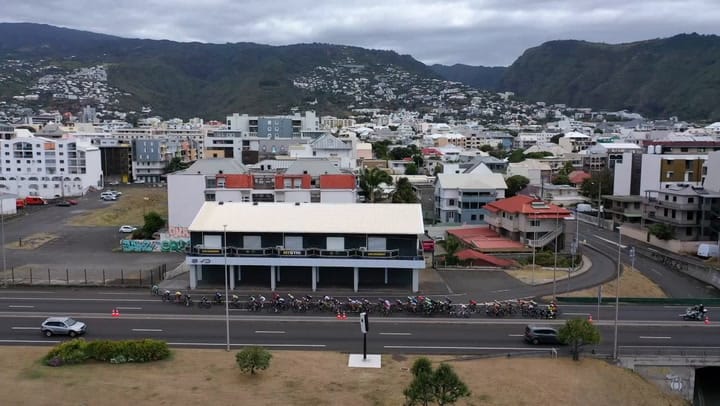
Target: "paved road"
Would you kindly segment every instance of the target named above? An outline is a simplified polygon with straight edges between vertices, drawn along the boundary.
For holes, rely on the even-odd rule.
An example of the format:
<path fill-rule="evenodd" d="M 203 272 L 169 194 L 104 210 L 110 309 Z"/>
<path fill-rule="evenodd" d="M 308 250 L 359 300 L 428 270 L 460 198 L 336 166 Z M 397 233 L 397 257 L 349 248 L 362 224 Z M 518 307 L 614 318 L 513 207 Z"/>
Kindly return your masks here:
<path fill-rule="evenodd" d="M 660 286 L 670 297 L 681 298 L 687 298 L 720 297 L 720 291 L 713 287 L 650 259 L 646 256 L 642 255 L 640 251 L 646 251 L 650 246 L 636 240 L 627 241 L 621 241 L 621 245 L 626 246 L 632 245 L 636 248 L 635 269 Z M 580 240 L 587 240 L 588 244 L 612 257 L 615 262 L 617 258 L 617 247 L 618 233 L 609 230 L 601 229 L 591 225 L 580 223 Z M 621 258 L 623 263 L 630 266 L 631 260 L 628 255 L 629 249 L 621 249 Z"/>

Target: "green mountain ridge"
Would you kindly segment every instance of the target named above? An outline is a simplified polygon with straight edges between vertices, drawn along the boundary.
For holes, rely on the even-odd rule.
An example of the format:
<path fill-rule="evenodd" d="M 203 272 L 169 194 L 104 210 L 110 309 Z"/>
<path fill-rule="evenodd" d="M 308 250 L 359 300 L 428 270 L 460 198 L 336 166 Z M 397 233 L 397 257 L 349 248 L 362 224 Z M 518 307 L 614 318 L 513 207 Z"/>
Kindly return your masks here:
<path fill-rule="evenodd" d="M 678 116 L 683 119 L 714 121 L 720 120 L 720 37 L 713 35 L 681 34 L 674 37 L 614 45 L 571 40 L 551 41 L 527 50 L 507 69 L 500 83 L 501 88 L 512 91 L 527 100 L 566 104 L 570 106 L 616 111 L 626 109 L 652 117 Z"/>

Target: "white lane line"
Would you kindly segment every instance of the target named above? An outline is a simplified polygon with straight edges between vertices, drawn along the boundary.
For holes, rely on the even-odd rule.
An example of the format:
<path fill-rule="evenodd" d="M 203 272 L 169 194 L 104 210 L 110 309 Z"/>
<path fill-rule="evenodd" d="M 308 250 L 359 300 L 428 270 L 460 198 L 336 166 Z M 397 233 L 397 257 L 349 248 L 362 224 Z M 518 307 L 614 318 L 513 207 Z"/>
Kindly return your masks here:
<path fill-rule="evenodd" d="M 41 328 L 37 327 L 12 327 L 13 330 L 38 330 Z"/>
<path fill-rule="evenodd" d="M 0 340 L 0 343 L 33 343 L 31 344 L 40 343 L 59 343 L 62 341 L 58 340 Z"/>
<path fill-rule="evenodd" d="M 36 306 L 28 305 L 10 305 L 7 307 L 12 308 L 33 308 Z"/>
<path fill-rule="evenodd" d="M 502 289 L 500 290 L 496 290 L 490 292 L 492 293 L 498 293 L 507 292 L 511 290 L 509 289 Z"/>
<path fill-rule="evenodd" d="M 640 339 L 662 339 L 667 340 L 672 338 L 669 336 L 639 336 Z"/>
<path fill-rule="evenodd" d="M 283 331 L 275 331 L 263 330 L 259 330 L 254 332 L 257 334 L 284 334 L 287 332 Z"/>
<path fill-rule="evenodd" d="M 142 328 L 138 329 L 132 329 L 132 331 L 137 332 L 161 332 L 164 330 L 160 329 L 145 329 Z"/>
<path fill-rule="evenodd" d="M 579 313 L 563 312 L 564 315 L 579 316 L 586 316 L 590 314 L 588 313 Z"/>
<path fill-rule="evenodd" d="M 650 271 L 660 276 L 664 276 L 663 275 L 659 270 L 653 268 L 649 268 Z"/>
<path fill-rule="evenodd" d="M 239 346 L 243 347 L 250 346 L 275 347 L 303 348 L 325 348 L 327 345 L 315 344 L 279 344 L 257 343 L 231 343 L 231 346 Z M 207 343 L 185 342 L 171 342 L 167 345 L 182 346 L 226 346 L 226 343 Z"/>
<path fill-rule="evenodd" d="M 411 334 L 412 333 L 398 332 L 380 332 L 379 335 L 396 336 L 410 336 Z"/>
<path fill-rule="evenodd" d="M 547 352 L 551 350 L 551 347 L 542 348 L 520 347 L 467 347 L 461 346 L 457 347 L 445 346 L 385 346 L 382 348 L 393 349 L 421 349 L 444 350 L 501 350 L 505 351 L 509 350 L 528 351 L 543 351 Z"/>
<path fill-rule="evenodd" d="M 140 310 L 143 308 L 139 307 L 115 307 L 116 309 L 121 310 Z"/>
<path fill-rule="evenodd" d="M 509 337 L 524 337 L 524 334 L 508 334 Z"/>
<path fill-rule="evenodd" d="M 618 243 L 614 241 L 597 236 L 593 236 L 598 239 L 614 245 L 618 247 Z M 620 248 L 624 249 L 628 247 L 624 245 L 620 245 Z"/>

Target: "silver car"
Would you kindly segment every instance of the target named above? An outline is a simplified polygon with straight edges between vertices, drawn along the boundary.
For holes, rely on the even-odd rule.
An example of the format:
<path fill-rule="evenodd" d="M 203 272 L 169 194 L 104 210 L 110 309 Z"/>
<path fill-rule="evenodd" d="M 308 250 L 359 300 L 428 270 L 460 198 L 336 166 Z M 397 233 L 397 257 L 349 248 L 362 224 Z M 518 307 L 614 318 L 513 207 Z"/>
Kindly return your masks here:
<path fill-rule="evenodd" d="M 53 335 L 68 335 L 73 337 L 87 333 L 87 327 L 85 323 L 75 320 L 70 317 L 48 317 L 41 325 L 41 331 L 45 336 L 50 337 Z"/>

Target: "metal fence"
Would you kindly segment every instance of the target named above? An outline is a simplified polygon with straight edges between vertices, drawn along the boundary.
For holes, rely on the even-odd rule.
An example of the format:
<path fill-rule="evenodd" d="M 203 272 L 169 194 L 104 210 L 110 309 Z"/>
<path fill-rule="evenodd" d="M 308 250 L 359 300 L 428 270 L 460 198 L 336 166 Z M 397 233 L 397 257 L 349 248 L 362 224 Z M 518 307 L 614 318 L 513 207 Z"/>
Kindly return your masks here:
<path fill-rule="evenodd" d="M 6 269 L 1 275 L 0 280 L 4 286 L 84 286 L 133 287 L 149 287 L 163 280 L 167 272 L 167 268 L 165 264 L 145 269 L 132 269 L 118 268 L 114 269 L 70 268 L 37 268 L 27 267 Z"/>
<path fill-rule="evenodd" d="M 685 348 L 675 347 L 630 347 L 620 346 L 618 349 L 618 356 L 643 357 L 680 357 L 703 358 L 716 358 L 720 359 L 720 347 L 689 347 Z"/>

